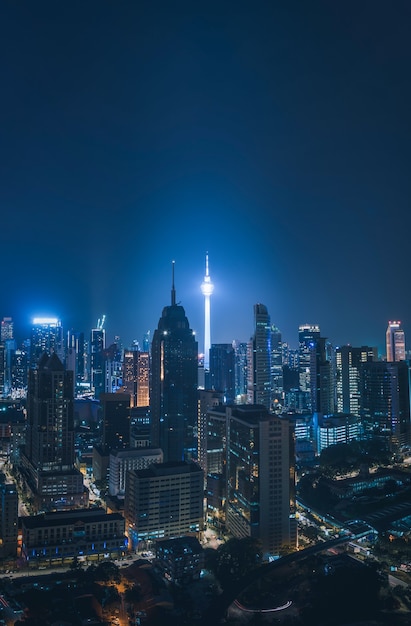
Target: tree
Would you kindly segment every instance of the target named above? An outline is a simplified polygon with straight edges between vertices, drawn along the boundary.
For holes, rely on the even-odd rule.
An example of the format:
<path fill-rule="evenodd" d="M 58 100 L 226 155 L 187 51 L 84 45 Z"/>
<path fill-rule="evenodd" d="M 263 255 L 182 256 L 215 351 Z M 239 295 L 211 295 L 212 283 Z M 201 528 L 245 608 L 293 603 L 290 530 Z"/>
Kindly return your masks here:
<path fill-rule="evenodd" d="M 260 565 L 262 560 L 262 549 L 261 542 L 257 539 L 250 537 L 240 539 L 234 538 L 219 546 L 217 550 L 217 558 L 215 566 L 215 573 L 223 588 L 233 585 L 246 574 Z"/>

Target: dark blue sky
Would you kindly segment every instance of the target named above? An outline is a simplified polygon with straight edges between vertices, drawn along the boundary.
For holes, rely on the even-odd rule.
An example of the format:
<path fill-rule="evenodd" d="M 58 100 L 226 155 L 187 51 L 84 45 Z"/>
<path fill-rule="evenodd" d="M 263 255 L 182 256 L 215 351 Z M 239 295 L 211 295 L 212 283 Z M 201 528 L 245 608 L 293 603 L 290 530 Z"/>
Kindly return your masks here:
<path fill-rule="evenodd" d="M 200 290 L 207 249 L 215 292 L 212 299 L 212 342 L 247 340 L 253 331 L 253 303 L 264 302 L 286 341 L 296 346 L 299 323 L 317 323 L 333 343 L 382 345 L 388 319 L 401 319 L 411 342 L 411 296 L 409 270 L 411 211 L 411 83 L 411 4 L 406 0 L 389 3 L 376 0 L 273 2 L 87 1 L 4 1 L 0 9 L 1 82 L 0 117 L 0 189 L 2 269 L 0 315 L 12 315 L 19 325 L 27 324 L 32 314 L 52 313 L 61 317 L 65 326 L 87 331 L 104 312 L 109 339 L 119 333 L 126 345 L 156 327 L 163 306 L 170 303 L 171 261 L 175 258 L 177 296 L 202 344 L 203 302 Z"/>

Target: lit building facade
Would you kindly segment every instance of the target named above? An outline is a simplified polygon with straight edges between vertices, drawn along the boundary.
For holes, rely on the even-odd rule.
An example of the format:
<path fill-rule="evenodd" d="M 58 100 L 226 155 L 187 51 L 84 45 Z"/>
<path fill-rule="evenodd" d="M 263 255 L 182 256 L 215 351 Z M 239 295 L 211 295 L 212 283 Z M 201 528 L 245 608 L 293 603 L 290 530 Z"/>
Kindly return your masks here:
<path fill-rule="evenodd" d="M 56 353 L 63 364 L 65 362 L 63 330 L 61 322 L 58 318 L 49 318 L 37 317 L 33 319 L 30 340 L 30 368 L 32 369 L 36 367 L 38 361 L 44 352 L 50 353 Z"/>
<path fill-rule="evenodd" d="M 388 362 L 402 361 L 405 360 L 405 334 L 400 321 L 389 321 L 386 333 L 386 356 Z"/>
<path fill-rule="evenodd" d="M 35 510 L 68 509 L 88 505 L 88 491 L 84 488 L 82 475 L 74 466 L 74 405 L 73 372 L 66 370 L 55 352 L 50 355 L 46 353 L 39 359 L 36 369 L 29 370 L 29 383 L 27 399 L 27 430 L 25 450 L 21 457 L 23 474 L 29 491 L 33 498 Z"/>
<path fill-rule="evenodd" d="M 124 496 L 126 485 L 126 476 L 128 471 L 135 470 L 145 469 L 153 463 L 163 463 L 163 454 L 161 449 L 147 448 L 131 448 L 126 450 L 115 450 L 110 454 L 109 467 L 109 492 L 111 496 Z"/>
<path fill-rule="evenodd" d="M 320 337 L 320 329 L 318 325 L 303 324 L 299 326 L 299 356 L 298 360 L 299 374 L 299 389 L 303 397 L 301 403 L 303 409 L 311 409 L 311 375 L 310 371 L 311 365 L 311 350 L 313 346 Z"/>
<path fill-rule="evenodd" d="M 361 370 L 362 363 L 377 361 L 378 357 L 377 347 L 364 346 L 360 347 L 353 347 L 349 345 L 336 347 L 336 409 L 338 413 L 350 414 L 360 417 L 361 398 L 360 382 Z"/>
<path fill-rule="evenodd" d="M 260 404 L 265 406 L 269 411 L 271 408 L 272 398 L 271 383 L 271 333 L 270 318 L 266 306 L 262 304 L 256 304 L 254 307 L 254 334 L 248 343 L 247 364 L 247 402 L 250 404 Z"/>

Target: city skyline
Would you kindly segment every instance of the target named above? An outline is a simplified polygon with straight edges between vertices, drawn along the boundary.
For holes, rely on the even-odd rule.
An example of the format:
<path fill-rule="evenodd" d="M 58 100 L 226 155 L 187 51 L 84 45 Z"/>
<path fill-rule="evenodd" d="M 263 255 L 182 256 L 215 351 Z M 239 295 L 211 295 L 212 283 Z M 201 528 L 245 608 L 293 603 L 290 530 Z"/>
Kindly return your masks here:
<path fill-rule="evenodd" d="M 4 33 L 1 163 L 0 173 L 2 226 L 0 238 L 4 262 L 0 298 L 0 316 L 12 316 L 17 328 L 28 328 L 35 314 L 60 317 L 65 327 L 88 332 L 105 313 L 108 336 L 120 335 L 125 345 L 155 329 L 169 298 L 171 261 L 176 261 L 176 291 L 201 347 L 204 343 L 204 299 L 201 292 L 205 252 L 209 252 L 214 288 L 211 310 L 211 344 L 250 340 L 253 330 L 253 306 L 262 303 L 285 340 L 296 348 L 299 324 L 317 324 L 334 345 L 375 345 L 384 354 L 387 321 L 400 319 L 407 339 L 411 332 L 411 293 L 408 287 L 408 232 L 411 226 L 410 187 L 410 130 L 411 88 L 408 81 L 411 53 L 408 41 L 411 8 L 402 0 L 389 12 L 384 2 L 346 3 L 336 6 L 322 1 L 283 6 L 264 1 L 257 9 L 246 2 L 209 3 L 204 7 L 183 1 L 176 4 L 126 3 L 120 7 L 93 1 L 62 6 L 46 0 L 33 5 L 8 4 L 1 8 Z"/>

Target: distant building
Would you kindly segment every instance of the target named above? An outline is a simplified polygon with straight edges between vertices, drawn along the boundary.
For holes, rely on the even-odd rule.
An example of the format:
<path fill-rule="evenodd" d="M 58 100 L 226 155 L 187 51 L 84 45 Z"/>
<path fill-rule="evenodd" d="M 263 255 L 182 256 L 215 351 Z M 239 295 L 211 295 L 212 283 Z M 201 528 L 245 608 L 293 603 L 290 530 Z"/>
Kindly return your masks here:
<path fill-rule="evenodd" d="M 187 536 L 165 540 L 157 540 L 155 543 L 155 549 L 156 565 L 163 575 L 167 580 L 176 584 L 183 585 L 199 579 L 204 565 L 204 550 L 196 537 Z"/>
<path fill-rule="evenodd" d="M 221 392 L 223 396 L 223 402 L 227 404 L 233 404 L 235 401 L 235 352 L 232 344 L 212 344 L 210 351 L 210 369 L 209 373 L 210 389 Z"/>
<path fill-rule="evenodd" d="M 320 329 L 318 325 L 303 324 L 299 326 L 299 357 L 298 361 L 299 373 L 299 388 L 302 395 L 302 404 L 301 408 L 304 410 L 311 409 L 311 351 L 316 342 L 320 337 Z"/>
<path fill-rule="evenodd" d="M 405 360 L 405 335 L 404 331 L 401 327 L 401 321 L 389 321 L 386 333 L 386 354 L 388 362 L 402 361 Z"/>
<path fill-rule="evenodd" d="M 106 336 L 104 326 L 104 315 L 101 321 L 99 318 L 96 328 L 91 329 L 89 348 L 90 353 L 89 357 L 91 390 L 94 395 L 95 399 L 99 399 L 101 393 L 103 393 L 105 389 L 105 366 L 104 351 L 106 347 Z"/>
<path fill-rule="evenodd" d="M 29 386 L 27 400 L 27 430 L 25 450 L 21 457 L 21 467 L 29 493 L 33 499 L 33 505 L 37 511 L 44 510 L 65 509 L 88 506 L 88 491 L 84 488 L 82 475 L 74 466 L 74 409 L 73 372 L 66 371 L 56 352 L 49 355 L 44 352 L 35 369 L 29 371 Z"/>
<path fill-rule="evenodd" d="M 210 423 L 209 412 L 215 408 L 223 404 L 223 393 L 210 390 L 199 390 L 198 394 L 199 398 L 198 403 L 198 422 L 197 426 L 198 444 L 198 463 L 203 470 L 206 477 L 208 472 L 209 458 L 210 454 L 209 445 L 214 448 L 216 444 L 214 433 L 210 431 L 211 424 Z M 224 422 L 224 435 L 225 433 L 225 420 Z"/>
<path fill-rule="evenodd" d="M 131 399 L 130 404 L 131 407 L 148 407 L 150 402 L 149 393 L 149 382 L 150 373 L 149 352 L 141 352 L 138 348 L 124 351 L 123 366 L 123 388 L 124 392 L 130 394 Z"/>
<path fill-rule="evenodd" d="M 351 441 L 359 438 L 361 434 L 360 421 L 357 416 L 347 415 L 331 415 L 326 418 L 320 417 L 317 429 L 317 451 L 319 455 L 322 450 L 332 445 L 350 443 Z"/>
<path fill-rule="evenodd" d="M 312 342 L 310 349 L 310 381 L 311 409 L 313 413 L 319 413 L 323 415 L 328 415 L 333 413 L 335 409 L 334 396 L 334 374 L 331 361 L 327 352 L 327 345 L 326 338 L 319 337 Z"/>
<path fill-rule="evenodd" d="M 272 395 L 271 388 L 272 383 L 271 376 L 271 333 L 270 318 L 266 306 L 262 304 L 254 304 L 254 333 L 248 344 L 247 363 L 247 400 L 248 404 L 257 404 L 264 405 L 269 411 L 271 408 Z"/>
<path fill-rule="evenodd" d="M 363 363 L 378 361 L 378 356 L 377 347 L 364 346 L 358 347 L 353 347 L 349 345 L 336 348 L 336 409 L 338 413 L 350 414 L 360 416 L 361 395 L 360 384 L 361 376 L 361 368 Z"/>
<path fill-rule="evenodd" d="M 184 535 L 191 535 L 201 538 L 204 526 L 204 512 L 203 508 L 204 490 L 204 474 L 200 467 L 194 462 L 170 462 L 159 464 L 154 464 L 143 470 L 130 470 L 127 475 L 125 502 L 126 531 L 134 550 L 141 541 L 148 542 L 156 539 L 180 537 Z"/>
<path fill-rule="evenodd" d="M 69 564 L 75 557 L 92 562 L 103 560 L 108 557 L 117 558 L 124 555 L 127 550 L 127 539 L 125 535 L 125 521 L 123 516 L 117 513 L 108 514 L 102 509 L 81 509 L 83 510 L 47 513 L 34 516 L 21 517 L 22 531 L 22 556 L 29 566 L 36 566 L 40 564 L 59 565 Z"/>
<path fill-rule="evenodd" d="M 388 362 L 379 361 L 363 363 L 361 370 L 361 418 L 365 432 L 385 439 L 394 450 L 399 446 L 411 444 L 410 417 L 410 370 L 408 361 Z"/>
<path fill-rule="evenodd" d="M 263 405 L 244 405 L 235 407 L 226 407 L 227 429 L 227 451 L 226 528 L 234 536 L 239 538 L 249 536 L 257 538 L 261 541 L 266 558 L 272 555 L 277 555 L 283 546 L 297 546 L 297 536 L 295 490 L 295 457 L 293 429 L 291 423 L 272 414 Z"/>
<path fill-rule="evenodd" d="M 63 330 L 61 322 L 58 318 L 49 318 L 37 317 L 33 319 L 31 332 L 30 345 L 30 369 L 35 368 L 40 358 L 45 352 L 49 354 L 55 353 L 63 363 L 65 362 L 64 345 Z"/>
<path fill-rule="evenodd" d="M 103 430 L 102 439 L 102 445 L 109 450 L 118 449 L 127 449 L 130 445 L 130 395 L 122 393 L 101 393 L 100 398 L 102 417 Z"/>
<path fill-rule="evenodd" d="M 128 471 L 135 470 L 145 469 L 153 463 L 163 463 L 163 454 L 161 449 L 157 448 L 131 448 L 127 449 L 111 451 L 109 465 L 109 492 L 111 496 L 124 496 L 126 485 L 126 476 Z"/>

